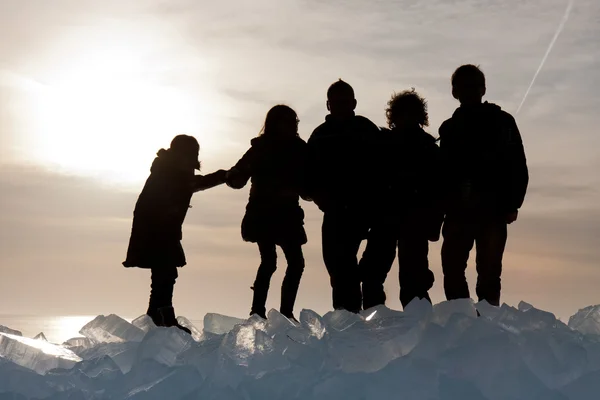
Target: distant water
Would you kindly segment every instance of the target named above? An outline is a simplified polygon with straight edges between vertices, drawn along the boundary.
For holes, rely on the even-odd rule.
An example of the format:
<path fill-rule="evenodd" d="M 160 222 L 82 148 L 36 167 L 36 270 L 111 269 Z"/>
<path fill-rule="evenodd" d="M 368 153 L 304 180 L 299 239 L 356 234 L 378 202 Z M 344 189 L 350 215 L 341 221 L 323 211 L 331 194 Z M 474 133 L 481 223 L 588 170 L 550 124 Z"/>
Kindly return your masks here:
<path fill-rule="evenodd" d="M 21 315 L 6 315 L 0 314 L 0 324 L 12 329 L 17 330 L 22 332 L 23 336 L 29 337 L 33 337 L 42 331 L 49 341 L 55 343 L 62 343 L 70 338 L 83 336 L 78 332 L 83 326 L 95 318 L 97 316 L 84 316 L 80 315 L 62 316 L 43 316 Z M 200 329 L 202 328 L 202 320 L 192 320 L 191 322 Z M 132 317 L 121 316 L 130 322 L 138 316 L 131 318 Z"/>

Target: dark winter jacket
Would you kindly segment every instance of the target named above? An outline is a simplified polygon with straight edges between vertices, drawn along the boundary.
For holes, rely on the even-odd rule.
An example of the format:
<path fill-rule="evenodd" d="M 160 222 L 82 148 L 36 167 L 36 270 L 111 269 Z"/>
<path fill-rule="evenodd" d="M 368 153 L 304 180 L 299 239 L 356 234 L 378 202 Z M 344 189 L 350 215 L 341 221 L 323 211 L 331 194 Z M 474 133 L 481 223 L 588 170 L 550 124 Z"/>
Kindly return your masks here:
<path fill-rule="evenodd" d="M 186 264 L 185 256 L 180 242 L 182 238 L 182 226 L 189 208 L 192 195 L 196 191 L 208 189 L 224 182 L 225 170 L 204 176 L 194 174 L 194 169 L 182 166 L 178 158 L 170 150 L 160 149 L 151 167 L 151 172 L 136 203 L 129 245 L 126 260 L 122 263 L 126 267 L 157 268 L 171 266 L 181 267 Z"/>
<path fill-rule="evenodd" d="M 443 164 L 441 171 L 445 182 L 445 207 L 448 212 L 471 210 L 498 213 L 505 213 L 517 211 L 523 203 L 529 181 L 528 170 L 522 140 L 514 118 L 495 104 L 485 102 L 474 106 L 461 106 L 454 113 L 452 117 L 443 123 L 439 130 Z"/>
<path fill-rule="evenodd" d="M 415 221 L 427 236 L 433 240 L 437 240 L 441 227 L 443 216 L 440 198 L 441 194 L 441 183 L 439 174 L 441 158 L 439 149 L 434 138 L 419 127 L 402 129 L 382 129 L 379 156 L 380 173 L 375 176 L 378 181 L 380 199 L 378 208 L 380 221 L 386 223 L 404 223 L 408 221 Z"/>
<path fill-rule="evenodd" d="M 251 178 L 251 186 L 249 199 L 242 225 L 242 236 L 245 241 L 272 243 L 281 245 L 290 244 L 303 244 L 308 242 L 304 228 L 304 213 L 299 203 L 299 196 L 305 196 L 305 180 L 307 147 L 305 142 L 299 137 L 295 136 L 283 137 L 264 135 L 251 140 L 252 146 L 229 172 L 227 180 L 228 185 L 236 189 L 243 188 Z"/>
<path fill-rule="evenodd" d="M 160 149 L 152 165 L 150 174 L 136 203 L 130 240 L 126 260 L 122 265 L 130 267 L 153 268 L 163 266 L 182 266 L 186 264 L 185 257 L 180 242 L 182 235 L 182 226 L 193 194 L 192 181 L 194 170 L 183 170 L 179 165 L 177 158 L 168 150 Z"/>
<path fill-rule="evenodd" d="M 372 153 L 373 136 L 380 135 L 379 128 L 368 119 L 361 116 L 354 116 L 345 119 L 341 119 L 328 115 L 324 123 L 316 128 L 308 141 L 309 155 L 308 173 L 309 195 L 322 211 L 364 211 L 370 207 L 366 204 L 370 198 L 372 167 L 371 157 Z"/>

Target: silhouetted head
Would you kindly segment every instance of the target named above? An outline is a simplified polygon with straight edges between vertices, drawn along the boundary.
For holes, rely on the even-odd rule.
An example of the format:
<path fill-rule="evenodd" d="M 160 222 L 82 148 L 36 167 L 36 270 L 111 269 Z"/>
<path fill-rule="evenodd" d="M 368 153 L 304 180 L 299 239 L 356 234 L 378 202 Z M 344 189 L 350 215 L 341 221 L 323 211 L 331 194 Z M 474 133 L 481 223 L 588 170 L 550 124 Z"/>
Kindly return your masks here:
<path fill-rule="evenodd" d="M 182 166 L 195 169 L 199 169 L 200 165 L 198 160 L 200 147 L 198 141 L 192 136 L 182 134 L 175 137 L 171 142 L 169 152 L 174 156 L 175 156 Z"/>
<path fill-rule="evenodd" d="M 265 136 L 298 136 L 298 127 L 299 121 L 296 113 L 293 109 L 286 105 L 276 105 L 268 111 L 261 134 Z"/>
<path fill-rule="evenodd" d="M 340 79 L 330 86 L 327 92 L 327 108 L 334 117 L 346 117 L 353 116 L 357 103 L 353 88 L 346 82 Z"/>
<path fill-rule="evenodd" d="M 390 128 L 424 127 L 429 125 L 426 100 L 417 93 L 414 89 L 403 91 L 399 93 L 394 93 L 391 98 L 387 103 L 386 114 L 388 125 Z"/>
<path fill-rule="evenodd" d="M 486 92 L 485 76 L 479 67 L 471 64 L 467 64 L 459 67 L 453 74 L 451 79 L 452 85 L 452 95 L 464 105 L 481 103 L 482 99 Z"/>

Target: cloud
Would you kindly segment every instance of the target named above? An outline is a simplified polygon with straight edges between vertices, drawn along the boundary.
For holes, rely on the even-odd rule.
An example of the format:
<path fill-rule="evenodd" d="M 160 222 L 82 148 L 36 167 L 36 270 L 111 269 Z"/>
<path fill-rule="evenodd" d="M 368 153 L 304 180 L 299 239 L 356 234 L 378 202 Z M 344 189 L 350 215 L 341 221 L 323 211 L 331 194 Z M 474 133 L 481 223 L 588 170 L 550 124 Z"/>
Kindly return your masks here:
<path fill-rule="evenodd" d="M 207 127 L 202 152 L 204 170 L 230 167 L 241 156 L 259 130 L 269 107 L 283 101 L 299 111 L 301 136 L 307 138 L 325 115 L 325 93 L 328 85 L 340 77 L 355 85 L 360 112 L 383 126 L 385 104 L 392 92 L 414 86 L 429 100 L 431 134 L 457 105 L 450 95 L 449 76 L 458 65 L 467 62 L 480 63 L 488 78 L 488 100 L 497 102 L 511 113 L 516 109 L 567 5 L 564 0 L 485 2 L 470 0 L 446 1 L 270 1 L 238 2 L 150 1 L 84 1 L 24 2 L 15 0 L 0 2 L 0 34 L 11 39 L 0 42 L 0 155 L 4 161 L 23 163 L 28 149 L 21 139 L 30 135 L 35 114 L 30 111 L 28 83 L 52 84 L 78 68 L 78 62 L 96 60 L 102 79 L 138 79 L 183 93 L 201 104 L 198 111 Z M 565 311 L 595 300 L 593 286 L 600 274 L 589 267 L 600 258 L 593 238 L 598 236 L 599 138 L 594 129 L 600 125 L 600 102 L 594 82 L 600 81 L 599 4 L 593 0 L 578 0 L 567 24 L 518 117 L 531 169 L 530 191 L 518 223 L 511 228 L 505 278 L 507 295 L 512 301 L 539 289 L 527 281 L 534 280 L 548 292 L 564 286 L 580 288 L 572 299 L 562 299 Z M 52 306 L 65 312 L 124 309 L 135 314 L 147 295 L 146 271 L 126 271 L 119 266 L 127 244 L 131 214 L 141 183 L 128 188 L 109 186 L 91 178 L 58 175 L 41 169 L 2 165 L 0 169 L 0 265 L 6 278 L 0 284 L 0 300 L 27 312 L 47 306 L 48 291 L 61 291 Z M 241 315 L 249 301 L 249 289 L 258 261 L 255 246 L 241 242 L 239 227 L 248 192 L 218 188 L 195 196 L 185 228 L 185 244 L 190 263 L 178 284 L 184 309 L 194 313 L 228 293 L 220 306 Z M 329 304 L 329 286 L 320 255 L 319 212 L 311 205 L 306 205 L 310 241 L 306 249 L 308 264 L 299 304 L 326 310 Z M 432 247 L 432 264 L 441 283 L 437 245 Z M 123 61 L 107 59 L 107 49 L 128 55 Z M 44 284 L 55 280 L 70 288 L 70 293 Z M 391 273 L 388 285 L 394 299 L 397 282 Z M 551 304 L 553 292 L 535 298 Z M 441 301 L 441 284 L 436 284 L 433 297 Z M 15 290 L 14 282 L 27 282 L 27 290 Z"/>

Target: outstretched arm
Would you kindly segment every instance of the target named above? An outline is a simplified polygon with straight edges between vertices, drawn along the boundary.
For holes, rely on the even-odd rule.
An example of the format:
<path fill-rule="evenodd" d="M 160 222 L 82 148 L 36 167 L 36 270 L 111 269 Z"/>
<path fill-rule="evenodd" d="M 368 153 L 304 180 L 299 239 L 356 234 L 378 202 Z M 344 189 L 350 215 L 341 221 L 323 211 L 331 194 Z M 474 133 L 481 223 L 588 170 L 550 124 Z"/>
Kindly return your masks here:
<path fill-rule="evenodd" d="M 215 172 L 207 175 L 198 175 L 194 176 L 193 181 L 193 191 L 196 192 L 206 190 L 225 183 L 226 179 L 227 171 L 223 170 L 219 170 Z"/>
<path fill-rule="evenodd" d="M 234 189 L 241 189 L 246 185 L 252 174 L 252 169 L 254 162 L 255 152 L 254 148 L 250 148 L 244 155 L 236 164 L 227 174 L 226 178 L 226 182 L 228 186 Z"/>

